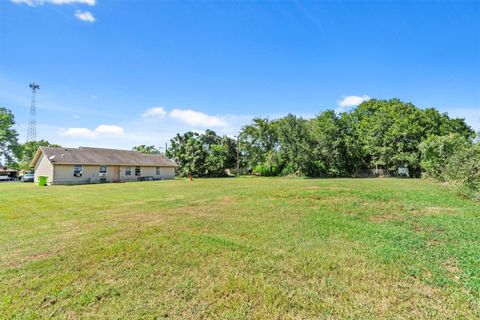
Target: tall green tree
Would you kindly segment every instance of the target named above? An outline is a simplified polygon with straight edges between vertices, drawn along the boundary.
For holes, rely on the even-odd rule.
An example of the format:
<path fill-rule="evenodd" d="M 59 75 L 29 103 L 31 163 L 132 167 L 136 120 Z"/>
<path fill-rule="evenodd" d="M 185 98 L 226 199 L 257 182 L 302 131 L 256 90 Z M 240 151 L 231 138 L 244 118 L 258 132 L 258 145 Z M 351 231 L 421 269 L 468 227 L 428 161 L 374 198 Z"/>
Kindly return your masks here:
<path fill-rule="evenodd" d="M 280 159 L 286 164 L 282 174 L 293 174 L 305 176 L 320 176 L 324 170 L 324 165 L 321 160 L 315 156 L 313 140 L 308 129 L 306 120 L 302 118 L 290 114 L 279 120 L 277 128 L 278 140 L 280 145 L 279 154 Z"/>
<path fill-rule="evenodd" d="M 21 151 L 20 147 L 18 143 L 18 133 L 13 127 L 15 124 L 14 115 L 10 110 L 0 106 L 0 163 L 9 164 L 13 162 L 21 156 Z"/>
<path fill-rule="evenodd" d="M 316 117 L 308 122 L 314 144 L 315 155 L 317 158 L 317 162 L 321 163 L 320 167 L 322 174 L 331 177 L 350 176 L 354 175 L 356 171 L 361 165 L 361 151 L 352 130 L 349 130 L 350 123 L 344 113 L 339 115 L 332 110 L 328 110 L 321 113 Z"/>
<path fill-rule="evenodd" d="M 239 136 L 240 149 L 246 165 L 253 168 L 261 164 L 266 164 L 269 168 L 271 172 L 276 163 L 275 162 L 276 157 L 275 155 L 278 150 L 277 121 L 271 121 L 265 118 L 254 118 L 252 123 L 243 127 Z"/>

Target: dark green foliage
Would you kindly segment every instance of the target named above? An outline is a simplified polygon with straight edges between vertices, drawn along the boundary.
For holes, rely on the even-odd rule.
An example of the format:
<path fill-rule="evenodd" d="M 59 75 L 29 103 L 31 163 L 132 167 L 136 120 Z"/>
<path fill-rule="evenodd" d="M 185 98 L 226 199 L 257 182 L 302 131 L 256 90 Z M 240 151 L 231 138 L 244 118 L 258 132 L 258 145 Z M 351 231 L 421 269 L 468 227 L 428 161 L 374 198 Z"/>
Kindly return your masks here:
<path fill-rule="evenodd" d="M 320 168 L 322 175 L 336 177 L 353 176 L 362 163 L 361 153 L 361 149 L 353 130 L 350 130 L 350 119 L 346 113 L 337 116 L 333 110 L 328 110 L 321 113 L 309 122 L 311 132 L 314 143 L 315 153 L 317 161 L 316 167 Z"/>
<path fill-rule="evenodd" d="M 287 174 L 293 174 L 303 176 L 320 176 L 322 172 L 315 160 L 314 147 L 314 143 L 307 125 L 307 121 L 290 114 L 279 120 L 277 129 L 278 139 L 280 145 L 279 152 L 279 157 L 284 163 L 288 164 L 288 170 L 283 173 Z"/>
<path fill-rule="evenodd" d="M 218 177 L 225 176 L 225 169 L 228 168 L 228 163 L 230 156 L 230 151 L 228 145 L 224 144 L 215 144 L 210 146 L 209 154 L 207 156 L 205 161 L 206 175 Z"/>
<path fill-rule="evenodd" d="M 278 142 L 277 131 L 278 123 L 267 120 L 269 119 L 254 118 L 251 124 L 243 127 L 240 134 L 240 148 L 242 152 L 242 157 L 246 166 L 253 168 L 260 164 L 264 164 L 269 167 L 269 171 L 272 172 L 272 167 L 275 166 L 276 159 L 275 154 L 278 147 Z"/>
<path fill-rule="evenodd" d="M 204 134 L 200 134 L 193 132 L 187 132 L 182 135 L 179 134 L 174 138 L 170 140 L 170 147 L 167 151 L 166 155 L 175 160 L 178 165 L 177 174 L 184 177 L 191 176 L 201 177 L 206 176 L 218 177 L 226 175 L 225 170 L 232 168 L 236 165 L 236 144 L 234 140 L 226 136 L 221 137 L 211 130 L 207 130 Z"/>
<path fill-rule="evenodd" d="M 441 115 L 434 109 L 421 110 L 410 103 L 404 103 L 398 99 L 384 100 L 373 99 L 363 103 L 349 114 L 364 150 L 364 161 L 372 165 L 378 165 L 387 169 L 395 169 L 401 166 L 408 166 L 413 174 L 417 176 L 421 173 L 419 144 L 431 135 L 457 133 L 468 138 L 472 136 L 473 132 L 461 119 L 451 119 L 445 114 Z"/>
<path fill-rule="evenodd" d="M 14 116 L 11 111 L 5 108 L 0 107 L 0 163 L 7 164 L 11 164 L 15 158 L 19 158 L 21 154 L 21 149 L 18 143 L 18 134 L 13 127 L 15 123 Z"/>

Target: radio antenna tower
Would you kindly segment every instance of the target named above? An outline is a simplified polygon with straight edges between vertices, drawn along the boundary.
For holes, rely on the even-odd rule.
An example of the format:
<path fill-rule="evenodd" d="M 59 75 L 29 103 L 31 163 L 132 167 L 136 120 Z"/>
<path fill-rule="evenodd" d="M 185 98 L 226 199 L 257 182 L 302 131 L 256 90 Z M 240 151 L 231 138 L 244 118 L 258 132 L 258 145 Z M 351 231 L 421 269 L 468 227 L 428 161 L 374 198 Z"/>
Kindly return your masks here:
<path fill-rule="evenodd" d="M 36 92 L 39 88 L 40 89 L 39 85 L 33 82 L 28 86 L 30 87 L 32 91 L 31 102 L 30 112 L 30 116 L 27 135 L 27 142 L 30 141 L 36 141 Z"/>

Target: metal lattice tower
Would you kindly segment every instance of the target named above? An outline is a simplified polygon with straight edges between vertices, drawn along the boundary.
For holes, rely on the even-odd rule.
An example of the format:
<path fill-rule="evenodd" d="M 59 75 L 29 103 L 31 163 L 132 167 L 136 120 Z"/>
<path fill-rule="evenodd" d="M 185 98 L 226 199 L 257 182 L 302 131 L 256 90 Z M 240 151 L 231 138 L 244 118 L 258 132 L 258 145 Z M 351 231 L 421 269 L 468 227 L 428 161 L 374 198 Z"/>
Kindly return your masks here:
<path fill-rule="evenodd" d="M 40 89 L 39 85 L 33 82 L 28 86 L 30 87 L 32 91 L 31 102 L 30 112 L 30 116 L 27 135 L 27 142 L 30 141 L 36 141 L 36 92 L 39 88 Z"/>

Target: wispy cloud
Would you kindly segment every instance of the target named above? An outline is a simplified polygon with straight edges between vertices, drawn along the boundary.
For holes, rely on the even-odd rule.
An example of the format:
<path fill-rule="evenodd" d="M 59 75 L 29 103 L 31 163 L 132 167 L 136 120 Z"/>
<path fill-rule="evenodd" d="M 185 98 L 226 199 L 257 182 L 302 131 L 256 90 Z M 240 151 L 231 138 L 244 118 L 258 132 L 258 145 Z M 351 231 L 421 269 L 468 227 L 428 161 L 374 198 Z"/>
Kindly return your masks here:
<path fill-rule="evenodd" d="M 124 130 L 122 127 L 115 125 L 110 125 L 102 124 L 93 130 L 86 128 L 70 128 L 66 129 L 63 133 L 64 136 L 68 136 L 77 138 L 81 137 L 82 138 L 91 138 L 93 139 L 106 136 L 124 136 Z"/>
<path fill-rule="evenodd" d="M 19 4 L 26 4 L 30 6 L 38 6 L 46 4 L 46 3 L 56 5 L 77 4 L 83 4 L 93 6 L 96 4 L 96 0 L 10 0 L 11 2 Z"/>
<path fill-rule="evenodd" d="M 213 116 L 200 112 L 189 109 L 174 109 L 169 112 L 169 116 L 174 119 L 178 120 L 193 126 L 210 127 L 227 127 L 227 122 L 218 116 Z"/>
<path fill-rule="evenodd" d="M 83 21 L 91 23 L 95 22 L 96 19 L 95 18 L 91 12 L 87 11 L 76 10 L 75 17 L 82 21 Z"/>
<path fill-rule="evenodd" d="M 142 115 L 142 117 L 146 118 L 153 117 L 160 118 L 164 118 L 167 113 L 163 107 L 152 107 L 154 108 L 147 109 Z"/>

